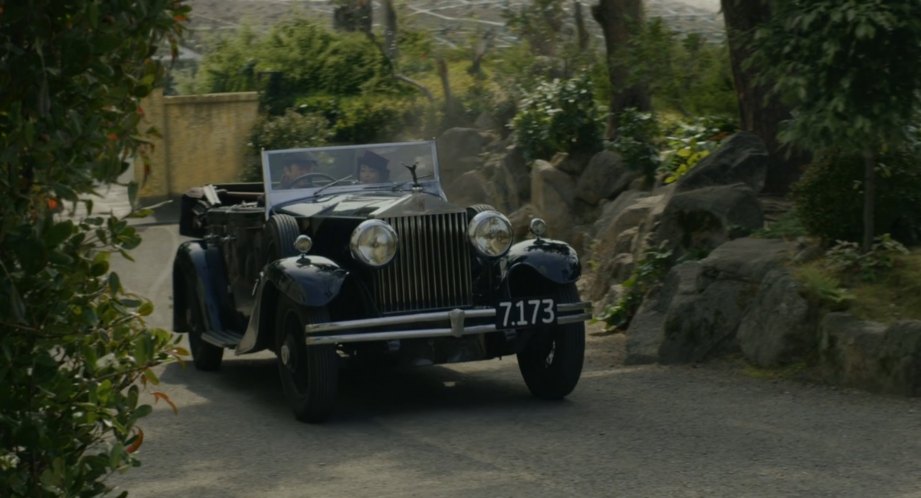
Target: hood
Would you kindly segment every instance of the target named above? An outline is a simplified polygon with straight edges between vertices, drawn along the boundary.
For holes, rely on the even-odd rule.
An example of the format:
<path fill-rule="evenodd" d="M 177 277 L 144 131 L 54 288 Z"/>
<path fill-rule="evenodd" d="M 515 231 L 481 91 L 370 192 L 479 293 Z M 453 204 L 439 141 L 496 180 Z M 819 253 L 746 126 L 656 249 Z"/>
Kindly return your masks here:
<path fill-rule="evenodd" d="M 409 194 L 405 193 L 358 193 L 334 195 L 317 202 L 305 202 L 288 204 L 278 209 L 278 212 L 298 217 L 351 218 L 388 218 L 410 216 L 464 212 L 464 208 L 449 203 L 440 197 L 429 193 L 419 192 Z"/>

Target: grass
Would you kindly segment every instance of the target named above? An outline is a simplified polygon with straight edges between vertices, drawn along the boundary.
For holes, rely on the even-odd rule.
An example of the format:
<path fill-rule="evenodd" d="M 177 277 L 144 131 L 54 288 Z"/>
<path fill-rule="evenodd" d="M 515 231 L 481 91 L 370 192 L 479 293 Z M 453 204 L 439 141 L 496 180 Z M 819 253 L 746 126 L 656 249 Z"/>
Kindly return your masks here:
<path fill-rule="evenodd" d="M 839 275 L 825 266 L 825 257 L 797 267 L 795 273 L 809 298 L 816 299 L 827 308 L 834 310 L 847 310 L 860 319 L 881 322 L 886 324 L 901 320 L 921 320 L 921 249 L 916 249 L 905 255 L 893 256 L 893 267 L 874 282 L 863 281 L 858 275 Z"/>

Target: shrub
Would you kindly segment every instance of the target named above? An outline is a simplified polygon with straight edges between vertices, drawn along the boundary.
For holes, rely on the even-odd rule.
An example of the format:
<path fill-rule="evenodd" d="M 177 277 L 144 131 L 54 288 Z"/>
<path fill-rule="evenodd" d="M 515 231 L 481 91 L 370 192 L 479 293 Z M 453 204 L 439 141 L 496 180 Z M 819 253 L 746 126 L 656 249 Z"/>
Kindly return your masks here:
<path fill-rule="evenodd" d="M 826 252 L 826 266 L 839 275 L 846 276 L 859 275 L 865 282 L 874 282 L 893 268 L 895 256 L 902 254 L 908 254 L 908 250 L 900 243 L 892 239 L 889 234 L 885 234 L 875 240 L 868 252 L 861 252 L 859 245 L 854 242 L 840 241 Z"/>
<path fill-rule="evenodd" d="M 660 164 L 660 156 L 658 144 L 659 132 L 658 123 L 652 113 L 639 111 L 633 108 L 627 108 L 618 117 L 618 136 L 614 140 L 607 144 L 607 148 L 619 152 L 628 168 L 642 173 L 647 182 L 651 183 Z"/>
<path fill-rule="evenodd" d="M 841 240 L 848 241 L 861 241 L 863 207 L 863 159 L 859 157 L 826 154 L 817 158 L 808 168 L 801 179 L 794 187 L 794 197 L 798 216 L 809 231 L 827 241 Z M 918 166 L 918 156 L 906 149 L 882 155 L 877 168 L 876 235 L 891 233 L 894 238 L 907 244 L 915 243 L 921 234 L 921 170 Z"/>
<path fill-rule="evenodd" d="M 327 119 L 317 114 L 301 114 L 292 110 L 287 110 L 283 116 L 264 116 L 255 124 L 250 136 L 250 141 L 247 145 L 252 153 L 259 155 L 262 149 L 282 149 L 318 146 L 326 144 L 333 134 Z M 243 181 L 259 181 L 263 178 L 259 161 L 253 161 L 243 172 Z"/>
<path fill-rule="evenodd" d="M 425 113 L 413 98 L 367 94 L 360 96 L 342 100 L 340 109 L 341 115 L 338 121 L 334 123 L 335 133 L 335 142 L 366 143 L 398 140 L 407 136 L 413 136 L 422 125 Z"/>
<path fill-rule="evenodd" d="M 679 122 L 672 126 L 670 130 L 666 132 L 664 158 L 659 171 L 665 175 L 663 181 L 667 184 L 673 183 L 682 177 L 717 148 L 722 140 L 738 129 L 734 120 L 718 116 L 705 116 L 686 122 Z"/>
<path fill-rule="evenodd" d="M 528 160 L 551 158 L 556 152 L 595 152 L 602 147 L 602 126 L 601 115 L 593 98 L 591 79 L 584 74 L 575 78 L 563 81 L 557 79 L 540 83 L 533 92 L 526 93 L 511 124 L 515 137 L 515 142 L 521 149 Z"/>
<path fill-rule="evenodd" d="M 28 2 L 4 2 L 0 8 L 0 136 L 0 196 L 0 370 L 0 493 L 4 496 L 98 496 L 108 491 L 103 479 L 115 470 L 139 465 L 134 453 L 144 440 L 137 421 L 152 411 L 142 400 L 140 382 L 157 382 L 151 367 L 181 353 L 169 331 L 147 328 L 143 319 L 154 309 L 150 302 L 125 291 L 117 274 L 110 272 L 108 258 L 117 253 L 130 258 L 129 253 L 141 240 L 126 220 L 91 216 L 79 222 L 56 217 L 57 206 L 83 204 L 92 213 L 90 197 L 98 183 L 115 181 L 145 141 L 137 131 L 141 116 L 138 99 L 149 94 L 163 76 L 163 67 L 152 57 L 154 48 L 167 41 L 174 50 L 188 9 L 181 1 L 109 2 L 36 0 Z M 153 398 L 169 401 L 165 394 L 155 392 Z M 128 187 L 135 202 L 137 184 Z"/>
<path fill-rule="evenodd" d="M 651 249 L 645 253 L 643 258 L 635 267 L 629 278 L 622 283 L 624 293 L 617 303 L 606 308 L 598 318 L 605 323 L 607 329 L 625 329 L 635 315 L 646 294 L 654 287 L 662 282 L 673 264 L 672 251 L 665 249 L 664 242 L 660 247 Z"/>

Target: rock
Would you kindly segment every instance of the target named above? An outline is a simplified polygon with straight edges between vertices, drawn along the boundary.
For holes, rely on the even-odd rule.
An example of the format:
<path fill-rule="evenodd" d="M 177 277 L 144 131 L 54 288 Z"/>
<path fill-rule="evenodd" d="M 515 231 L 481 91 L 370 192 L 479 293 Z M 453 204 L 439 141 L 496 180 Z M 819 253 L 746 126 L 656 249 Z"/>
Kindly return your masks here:
<path fill-rule="evenodd" d="M 803 359 L 815 352 L 816 342 L 816 332 L 815 313 L 799 292 L 800 286 L 787 269 L 777 268 L 768 272 L 762 281 L 756 297 L 742 320 L 737 333 L 738 343 L 743 354 L 753 364 L 764 367 L 771 367 Z"/>
<path fill-rule="evenodd" d="M 660 360 L 660 351 L 666 341 L 666 326 L 672 305 L 693 298 L 697 292 L 697 282 L 702 266 L 697 262 L 686 262 L 675 266 L 669 272 L 662 286 L 658 289 L 651 292 L 644 300 L 628 327 L 625 364 L 634 364 L 653 363 Z"/>
<path fill-rule="evenodd" d="M 525 205 L 511 213 L 508 217 L 512 225 L 513 234 L 515 240 L 519 240 L 525 238 L 529 233 L 530 220 L 536 217 L 540 217 L 540 214 L 532 204 L 525 204 Z"/>
<path fill-rule="evenodd" d="M 741 320 L 757 289 L 757 285 L 743 281 L 719 280 L 711 283 L 697 294 L 689 293 L 674 301 L 668 311 L 665 324 L 665 338 L 659 351 L 659 361 L 666 364 L 677 363 L 699 362 L 709 358 L 738 350 L 735 334 Z"/>
<path fill-rule="evenodd" d="M 483 203 L 492 205 L 501 204 L 502 201 L 493 183 L 489 181 L 482 171 L 474 170 L 465 173 L 451 183 L 446 185 L 445 191 L 451 203 L 461 206 L 466 206 Z"/>
<path fill-rule="evenodd" d="M 613 198 L 628 188 L 632 181 L 638 177 L 639 173 L 627 169 L 620 154 L 610 151 L 601 151 L 592 157 L 579 178 L 576 188 L 577 197 L 590 204 L 597 205 L 602 199 Z"/>
<path fill-rule="evenodd" d="M 537 160 L 532 167 L 532 182 L 531 191 L 532 203 L 548 224 L 548 237 L 565 241 L 569 241 L 572 233 L 572 226 L 571 213 L 573 205 L 575 183 L 569 175 L 555 168 L 547 162 L 542 160 Z"/>
<path fill-rule="evenodd" d="M 880 323 L 860 320 L 847 313 L 828 313 L 821 322 L 820 329 L 821 338 L 819 348 L 820 363 L 827 378 L 833 382 L 874 391 L 914 396 L 921 395 L 921 321 L 906 321 L 898 322 L 887 327 Z"/>
<path fill-rule="evenodd" d="M 771 270 L 782 268 L 784 264 L 790 257 L 794 249 L 791 243 L 777 239 L 740 238 L 723 244 L 709 254 L 701 263 L 704 268 L 704 276 L 710 281 L 721 279 L 726 280 L 740 280 L 754 284 L 760 284 Z"/>
<path fill-rule="evenodd" d="M 882 345 L 886 327 L 880 323 L 860 320 L 848 313 L 836 312 L 827 314 L 821 321 L 819 331 L 820 337 L 819 350 L 820 364 L 826 377 L 833 382 L 877 391 L 880 387 L 876 379 L 875 360 L 878 356 Z"/>
<path fill-rule="evenodd" d="M 511 147 L 505 155 L 504 166 L 507 171 L 510 175 L 511 181 L 514 182 L 514 188 L 518 195 L 519 203 L 528 203 L 531 199 L 531 172 L 523 153 L 516 147 Z"/>
<path fill-rule="evenodd" d="M 437 140 L 440 175 L 448 182 L 454 181 L 469 170 L 477 167 L 481 162 L 477 159 L 483 148 L 485 140 L 481 134 L 476 129 L 468 128 L 449 128 Z"/>
<path fill-rule="evenodd" d="M 729 240 L 747 235 L 763 226 L 763 217 L 758 200 L 754 192 L 742 183 L 728 186 L 708 187 L 686 192 L 677 192 L 671 197 L 662 214 L 660 222 L 653 236 L 654 246 L 665 241 L 678 257 L 689 252 L 708 252 Z"/>
<path fill-rule="evenodd" d="M 889 326 L 885 333 L 878 360 L 879 369 L 884 391 L 892 393 L 910 396 L 921 396 L 921 321 L 900 321 Z"/>
<path fill-rule="evenodd" d="M 590 259 L 599 265 L 593 275 L 593 281 L 590 287 L 590 298 L 594 300 L 601 299 L 612 283 L 617 283 L 628 277 L 635 260 L 641 257 L 645 249 L 645 236 L 654 224 L 657 217 L 667 196 L 663 194 L 658 195 L 629 191 L 625 191 L 615 200 L 605 205 L 600 220 L 592 227 L 596 231 L 594 239 L 589 248 Z M 620 255 L 628 247 L 629 257 Z"/>
<path fill-rule="evenodd" d="M 491 184 L 493 190 L 497 196 L 492 205 L 502 212 L 507 213 L 513 211 L 521 206 L 520 198 L 518 194 L 517 185 L 511 173 L 504 167 L 502 157 L 495 155 L 489 155 L 486 160 L 481 170 L 486 178 Z"/>
<path fill-rule="evenodd" d="M 656 360 L 662 363 L 681 363 L 701 361 L 709 357 L 739 350 L 737 331 L 759 293 L 760 284 L 771 270 L 781 270 L 791 247 L 782 241 L 763 239 L 740 239 L 722 245 L 703 260 L 679 264 L 670 270 L 654 303 L 644 303 L 640 311 L 652 313 L 649 317 L 641 318 L 639 332 L 643 337 L 628 340 L 628 357 L 635 354 L 630 352 L 631 340 L 635 342 L 637 358 L 648 358 L 652 353 L 652 344 L 657 344 Z M 659 330 L 651 331 L 652 324 L 658 324 Z M 632 323 L 628 335 L 634 333 Z"/>
<path fill-rule="evenodd" d="M 741 182 L 745 184 L 756 193 L 761 191 L 764 185 L 768 163 L 768 153 L 764 142 L 755 134 L 743 131 L 735 134 L 724 140 L 716 151 L 704 159 L 676 182 L 678 192 L 684 192 L 705 187 L 727 185 Z"/>

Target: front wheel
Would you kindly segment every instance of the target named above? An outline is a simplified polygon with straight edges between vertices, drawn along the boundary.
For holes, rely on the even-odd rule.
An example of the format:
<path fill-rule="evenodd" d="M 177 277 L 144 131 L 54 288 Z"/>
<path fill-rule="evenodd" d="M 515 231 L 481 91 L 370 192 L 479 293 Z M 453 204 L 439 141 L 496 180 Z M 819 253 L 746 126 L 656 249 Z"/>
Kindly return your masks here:
<path fill-rule="evenodd" d="M 306 347 L 304 333 L 306 324 L 324 322 L 328 319 L 325 310 L 316 308 L 309 309 L 299 305 L 285 296 L 281 296 L 276 317 L 276 350 L 278 367 L 285 396 L 297 419 L 301 421 L 315 423 L 325 421 L 331 413 L 334 405 L 338 382 L 338 356 L 334 345 L 329 345 Z"/>
<path fill-rule="evenodd" d="M 518 365 L 525 382 L 532 394 L 543 399 L 561 399 L 572 392 L 579 380 L 583 365 L 585 342 L 585 323 L 579 322 L 575 324 L 543 326 L 535 329 L 522 351 L 518 353 Z M 557 303 L 573 303 L 581 301 L 575 283 L 554 287 L 549 293 Z"/>

